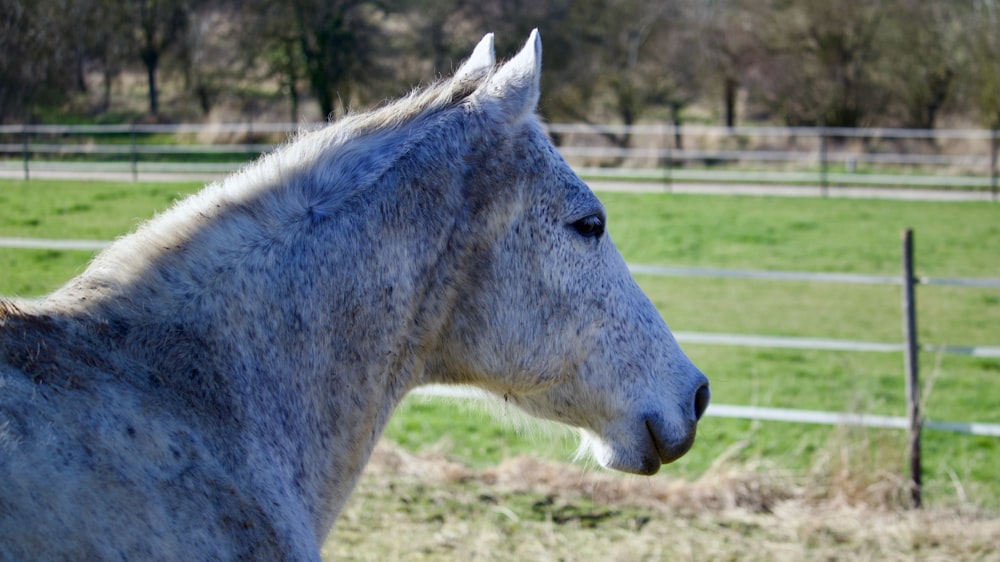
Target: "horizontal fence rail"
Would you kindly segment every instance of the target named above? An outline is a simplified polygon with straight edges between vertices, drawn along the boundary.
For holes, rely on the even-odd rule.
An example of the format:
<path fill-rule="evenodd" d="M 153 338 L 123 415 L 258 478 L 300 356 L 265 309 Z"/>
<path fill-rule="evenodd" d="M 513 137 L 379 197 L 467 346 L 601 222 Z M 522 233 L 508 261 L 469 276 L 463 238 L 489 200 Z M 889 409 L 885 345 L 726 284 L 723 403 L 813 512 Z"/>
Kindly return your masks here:
<path fill-rule="evenodd" d="M 111 242 L 94 240 L 69 240 L 5 237 L 0 239 L 0 247 L 5 248 L 46 250 L 73 251 L 99 251 L 111 245 Z"/>
<path fill-rule="evenodd" d="M 801 337 L 785 337 L 761 335 L 690 332 L 673 332 L 680 343 L 748 347 L 891 353 L 901 352 L 906 344 L 895 342 L 877 342 Z M 852 274 L 781 271 L 745 270 L 673 266 L 628 265 L 634 275 L 733 278 L 743 279 L 859 284 L 878 284 L 901 285 L 903 281 L 897 276 L 866 275 Z M 0 248 L 12 248 L 48 250 L 99 251 L 109 246 L 112 242 L 95 240 L 70 240 L 0 237 Z M 1000 358 L 1000 346 L 965 346 L 924 344 L 921 349 L 929 352 L 991 358 Z M 966 278 L 949 279 L 922 277 L 914 280 L 921 284 L 984 288 L 1000 288 L 1000 279 Z"/>
<path fill-rule="evenodd" d="M 833 137 L 887 139 L 954 139 L 981 140 L 1000 139 L 1000 131 L 985 129 L 922 129 L 900 128 L 824 127 L 724 126 L 656 124 L 621 125 L 607 124 L 561 123 L 563 124 L 546 124 L 547 129 L 553 134 L 580 133 L 666 135 L 684 134 L 690 135 L 751 137 L 755 136 L 770 137 L 816 137 L 825 135 Z"/>
<path fill-rule="evenodd" d="M 761 335 L 688 332 L 674 332 L 679 342 L 707 345 L 738 346 L 864 352 L 903 353 L 906 375 L 907 417 L 899 417 L 839 412 L 828 412 L 711 404 L 706 413 L 711 416 L 774 421 L 903 429 L 909 429 L 911 493 L 914 508 L 921 506 L 921 429 L 928 429 L 987 436 L 1000 437 L 1000 424 L 928 420 L 920 412 L 919 372 L 918 365 L 919 351 L 1000 359 L 1000 346 L 919 345 L 917 336 L 914 286 L 919 284 L 992 289 L 1000 288 L 1000 279 L 939 278 L 915 276 L 913 272 L 913 246 L 912 229 L 903 232 L 903 275 L 897 276 L 853 274 L 830 272 L 765 271 L 676 266 L 628 265 L 634 275 L 702 277 L 851 284 L 898 285 L 902 287 L 905 342 L 873 342 L 801 337 L 785 337 Z M 111 242 L 94 240 L 51 240 L 28 238 L 0 238 L 0 247 L 16 248 L 97 251 L 107 247 Z M 459 388 L 434 387 L 418 391 L 423 394 L 464 397 L 484 395 Z M 996 135 L 990 137 L 994 145 L 993 168 L 993 194 L 996 195 Z M 28 178 L 28 163 L 25 159 L 25 177 Z"/>
<path fill-rule="evenodd" d="M 904 417 L 854 413 L 833 412 L 716 404 L 711 403 L 705 413 L 706 416 L 728 418 L 843 426 L 855 426 L 891 429 L 909 429 L 909 420 Z M 428 385 L 414 390 L 413 394 L 418 396 L 459 399 L 492 399 L 492 394 L 474 387 L 437 385 Z M 924 420 L 923 424 L 927 429 L 967 434 L 1000 437 L 1000 424 Z"/>
<path fill-rule="evenodd" d="M 708 408 L 705 415 L 745 419 L 845 426 L 857 426 L 908 430 L 910 486 L 912 507 L 919 508 L 922 504 L 921 432 L 926 429 L 993 437 L 1000 437 L 1000 424 L 929 420 L 921 414 L 918 360 L 920 350 L 944 354 L 957 354 L 981 357 L 1000 358 L 1000 347 L 982 346 L 920 346 L 917 338 L 914 287 L 918 283 L 991 288 L 1000 287 L 1000 279 L 917 279 L 913 272 L 913 255 L 912 230 L 905 230 L 903 238 L 903 276 L 899 278 L 885 276 L 804 272 L 733 270 L 726 269 L 629 265 L 632 273 L 645 275 L 704 276 L 787 281 L 882 284 L 896 284 L 902 286 L 905 333 L 905 341 L 901 343 L 867 342 L 816 338 L 688 332 L 673 332 L 679 342 L 698 344 L 863 352 L 903 352 L 906 381 L 907 417 L 901 417 L 845 412 L 834 412 L 712 404 Z M 45 248 L 98 250 L 107 246 L 109 242 L 89 240 L 45 240 L 22 238 L 0 238 L 0 246 L 37 249 Z M 468 398 L 486 396 L 483 392 L 459 388 L 438 386 L 418 390 L 414 393 Z"/>
<path fill-rule="evenodd" d="M 1000 133 L 994 130 L 739 126 L 733 127 L 658 124 L 644 125 L 555 124 L 545 125 L 564 155 L 579 174 L 596 179 L 622 179 L 662 183 L 691 182 L 819 184 L 824 187 L 858 185 L 901 187 L 917 186 L 986 191 L 996 200 L 998 188 L 998 148 Z M 51 125 L 0 125 L 0 171 L 8 175 L 20 172 L 29 180 L 32 172 L 120 172 L 137 179 L 140 174 L 225 174 L 301 132 L 322 128 L 326 123 L 227 123 L 217 124 Z M 220 159 L 213 165 L 176 161 L 191 156 Z M 856 171 L 857 166 L 873 166 L 879 169 Z"/>
<path fill-rule="evenodd" d="M 821 338 L 768 336 L 756 335 L 686 332 L 673 332 L 679 342 L 710 345 L 770 348 L 803 349 L 834 351 L 842 351 L 898 353 L 905 349 L 905 343 L 859 341 Z M 979 357 L 1000 358 L 1000 346 L 948 346 L 921 344 L 920 349 L 928 352 Z"/>
<path fill-rule="evenodd" d="M 824 282 L 844 284 L 878 284 L 901 285 L 903 281 L 897 276 L 810 272 L 771 271 L 757 270 L 741 270 L 676 266 L 664 266 L 634 265 L 630 264 L 629 269 L 634 274 L 666 276 L 740 278 L 766 280 Z M 1000 279 L 978 278 L 939 278 L 922 276 L 914 278 L 918 284 L 986 288 L 1000 288 Z"/>
<path fill-rule="evenodd" d="M 674 125 L 668 123 L 627 125 L 615 124 L 550 123 L 544 126 L 551 134 L 624 134 L 670 136 L 677 134 L 725 137 L 806 137 L 813 138 L 825 135 L 831 137 L 885 139 L 918 139 L 923 140 L 946 139 L 979 140 L 1000 139 L 1000 131 L 985 129 L 922 129 L 900 128 L 739 126 L 730 127 L 703 125 Z M 232 123 L 125 124 L 109 125 L 12 124 L 0 125 L 0 134 L 127 134 L 132 133 L 163 134 L 232 133 L 291 133 L 321 129 L 329 124 L 322 122 L 240 122 Z"/>

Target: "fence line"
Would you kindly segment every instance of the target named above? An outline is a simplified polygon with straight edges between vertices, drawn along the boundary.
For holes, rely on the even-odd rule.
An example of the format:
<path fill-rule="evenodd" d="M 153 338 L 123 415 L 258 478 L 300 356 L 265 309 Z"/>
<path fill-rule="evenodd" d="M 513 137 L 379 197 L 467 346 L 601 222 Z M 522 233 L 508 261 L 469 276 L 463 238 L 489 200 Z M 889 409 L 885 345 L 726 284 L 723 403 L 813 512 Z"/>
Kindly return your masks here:
<path fill-rule="evenodd" d="M 874 342 L 821 338 L 694 332 L 673 332 L 678 342 L 707 345 L 817 350 L 890 353 L 903 351 L 905 344 L 896 342 Z M 901 279 L 897 276 L 781 271 L 745 270 L 675 266 L 628 265 L 633 274 L 659 276 L 734 278 L 761 280 L 796 281 L 859 284 L 882 284 L 901 285 Z M 110 241 L 88 240 L 70 240 L 0 237 L 0 248 L 84 251 L 99 251 L 110 245 Z M 938 353 L 991 358 L 1000 358 L 1000 346 L 922 345 L 920 350 Z M 920 284 L 984 288 L 1000 288 L 1000 279 L 970 278 L 954 278 L 950 279 L 921 277 L 914 280 Z"/>
<path fill-rule="evenodd" d="M 768 348 L 803 349 L 829 351 L 875 352 L 879 353 L 900 352 L 904 349 L 904 343 L 888 343 L 822 338 L 770 336 L 762 335 L 692 332 L 673 332 L 678 342 L 708 345 Z M 1000 357 L 1000 348 L 996 348 L 997 353 Z"/>
<path fill-rule="evenodd" d="M 816 171 L 721 170 L 676 168 L 604 167 L 573 166 L 574 171 L 582 177 L 605 180 L 619 180 L 660 183 L 668 186 L 673 183 L 690 182 L 800 184 L 807 185 L 820 183 Z M 826 183 L 830 185 L 854 186 L 859 185 L 909 187 L 990 188 L 993 180 L 988 176 L 887 174 L 833 172 L 827 172 Z M 982 192 L 989 197 L 989 191 Z"/>
<path fill-rule="evenodd" d="M 787 271 L 743 270 L 697 267 L 636 265 L 630 264 L 629 269 L 634 274 L 664 276 L 737 278 L 764 280 L 826 282 L 856 284 L 902 284 L 898 276 L 869 275 L 838 273 L 795 272 Z M 1000 280 L 996 280 L 997 286 L 1000 287 Z"/>
<path fill-rule="evenodd" d="M 987 129 L 941 129 L 838 127 L 719 126 L 701 125 L 674 125 L 669 123 L 624 125 L 618 124 L 550 123 L 544 126 L 553 134 L 582 134 L 686 135 L 725 136 L 816 137 L 824 135 L 833 137 L 885 139 L 946 139 L 983 140 L 1000 139 L 1000 131 Z M 116 134 L 142 133 L 147 134 L 187 134 L 210 133 L 248 134 L 261 133 L 291 133 L 318 129 L 328 125 L 323 122 L 239 122 L 235 123 L 208 123 L 88 125 L 32 124 L 0 125 L 0 134 Z"/>
<path fill-rule="evenodd" d="M 0 247 L 4 248 L 25 249 L 52 250 L 60 250 L 99 251 L 109 246 L 112 242 L 93 240 L 69 240 L 4 237 L 0 239 Z"/>
<path fill-rule="evenodd" d="M 682 135 L 731 136 L 812 137 L 825 136 L 852 138 L 872 138 L 923 139 L 927 140 L 940 139 L 954 139 L 981 140 L 1000 139 L 1000 131 L 987 129 L 927 129 L 893 128 L 831 127 L 807 127 L 745 126 L 675 125 L 668 123 L 628 125 L 618 124 L 598 124 L 562 123 L 545 125 L 549 131 L 556 134 L 583 133 L 591 134 Z"/>
<path fill-rule="evenodd" d="M 897 276 L 815 272 L 802 272 L 759 270 L 742 270 L 698 267 L 634 265 L 629 264 L 629 268 L 632 273 L 664 276 L 741 278 L 767 280 L 826 282 L 842 284 L 879 284 L 902 285 L 902 280 Z M 978 278 L 939 278 L 923 276 L 914 278 L 918 284 L 986 288 L 1000 288 L 1000 279 Z"/>
<path fill-rule="evenodd" d="M 631 272 L 652 275 L 724 276 L 729 277 L 780 280 L 800 280 L 845 283 L 899 284 L 903 287 L 904 330 L 905 342 L 897 344 L 809 338 L 684 332 L 674 333 L 678 341 L 717 345 L 745 345 L 757 347 L 790 347 L 800 349 L 893 352 L 904 351 L 904 369 L 906 373 L 907 418 L 861 414 L 724 405 L 709 405 L 706 415 L 775 421 L 908 429 L 912 507 L 920 507 L 922 503 L 921 435 L 923 428 L 1000 437 L 1000 425 L 973 422 L 935 421 L 924 419 L 920 409 L 918 358 L 921 347 L 917 341 L 915 287 L 918 281 L 913 274 L 913 238 L 911 230 L 905 230 L 903 238 L 903 277 L 896 280 L 882 276 L 795 272 L 770 272 L 697 268 L 672 268 L 648 266 L 630 266 Z M 57 246 L 61 249 L 101 249 L 108 242 L 88 240 L 69 240 L 47 241 L 35 239 L 0 239 L 0 247 L 6 243 L 18 248 L 34 248 Z M 937 346 L 931 349 L 940 353 L 959 353 L 981 357 L 1000 357 L 1000 347 Z M 1000 287 L 1000 280 L 968 279 L 947 279 L 945 285 Z M 448 389 L 449 395 L 455 395 L 461 389 Z"/>
<path fill-rule="evenodd" d="M 893 429 L 909 429 L 909 419 L 902 417 L 855 413 L 834 412 L 717 404 L 711 403 L 705 413 L 706 416 L 714 417 L 827 425 L 838 425 Z M 491 400 L 493 396 L 479 388 L 464 386 L 428 385 L 415 389 L 412 393 L 418 396 L 475 400 L 480 399 Z M 1000 424 L 924 420 L 924 427 L 934 430 L 965 434 L 1000 437 Z"/>
<path fill-rule="evenodd" d="M 902 280 L 898 276 L 853 274 L 826 272 L 805 272 L 762 270 L 748 270 L 679 266 L 659 266 L 636 264 L 628 264 L 630 271 L 638 275 L 690 277 L 741 278 L 760 280 L 773 280 L 823 282 L 846 284 L 881 284 L 900 285 Z M 72 239 L 74 240 L 13 237 L 0 237 L 0 247 L 8 248 L 99 251 L 110 245 L 111 241 Z M 923 276 L 914 279 L 920 284 L 965 287 L 988 288 L 1000 288 L 1000 279 L 980 278 L 939 278 Z"/>
<path fill-rule="evenodd" d="M 825 189 L 831 185 L 943 186 L 987 190 L 995 200 L 998 192 L 997 148 L 1000 133 L 991 130 L 800 127 L 721 127 L 671 124 L 631 125 L 547 124 L 548 131 L 556 137 L 561 152 L 581 174 L 596 178 L 629 178 L 653 181 L 819 183 Z M 199 154 L 235 157 L 224 172 L 275 146 L 272 142 L 207 143 L 183 144 L 137 139 L 154 135 L 243 135 L 252 139 L 264 135 L 279 135 L 281 142 L 293 133 L 323 127 L 324 123 L 229 123 L 225 124 L 43 125 L 0 125 L 0 157 L 22 168 L 26 180 L 33 170 L 46 172 L 62 158 L 120 158 L 136 180 L 140 172 L 149 173 L 151 161 Z M 858 163 L 897 167 L 916 166 L 946 168 L 942 174 L 920 174 L 854 173 Z M 804 170 L 718 170 L 720 163 L 755 163 L 792 165 Z M 852 150 L 835 149 L 827 139 L 855 142 Z M 681 146 L 680 138 L 704 139 L 702 147 Z M 118 142 L 96 142 L 93 136 L 119 136 Z M 831 164 L 841 164 L 850 169 L 843 173 L 830 169 Z M 782 149 L 768 145 L 783 139 L 786 145 Z M 593 165 L 609 159 L 616 160 L 612 166 Z M 32 160 L 36 154 L 53 157 L 45 161 Z M 939 142 L 958 143 L 948 151 Z M 748 147 L 748 139 L 761 139 L 755 147 Z M 89 161 L 86 166 L 103 166 L 109 163 Z M 83 136 L 83 141 L 63 140 L 74 135 Z M 163 173 L 191 171 L 166 168 Z M 36 142 L 37 137 L 47 137 L 50 142 Z"/>

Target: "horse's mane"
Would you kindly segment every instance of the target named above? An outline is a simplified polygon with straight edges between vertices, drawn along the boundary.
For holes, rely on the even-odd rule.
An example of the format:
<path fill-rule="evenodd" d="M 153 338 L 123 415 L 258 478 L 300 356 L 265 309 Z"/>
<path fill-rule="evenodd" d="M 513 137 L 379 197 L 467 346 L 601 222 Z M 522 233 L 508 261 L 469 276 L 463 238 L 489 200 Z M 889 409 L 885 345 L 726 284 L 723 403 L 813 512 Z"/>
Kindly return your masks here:
<path fill-rule="evenodd" d="M 435 114 L 441 113 L 464 103 L 488 77 L 487 73 L 472 78 L 458 77 L 437 81 L 424 88 L 416 88 L 407 95 L 394 101 L 387 101 L 380 108 L 349 114 L 319 130 L 299 133 L 288 144 L 250 166 L 247 170 L 258 171 L 270 167 L 282 173 L 287 180 L 290 169 L 311 167 L 307 175 L 314 178 L 319 174 L 329 174 L 331 167 L 356 168 L 351 164 L 352 157 L 361 157 L 366 160 L 367 179 L 373 179 L 371 172 L 387 168 L 393 156 L 391 147 L 395 147 L 400 143 L 394 142 L 393 135 L 405 134 L 408 139 L 405 143 L 413 143 L 414 133 L 406 128 Z M 379 161 L 372 162 L 363 157 L 373 152 L 382 154 Z M 337 182 L 319 181 L 327 189 Z"/>
<path fill-rule="evenodd" d="M 212 248 L 235 248 L 245 246 L 259 234 L 274 235 L 304 219 L 335 215 L 351 199 L 380 182 L 385 173 L 395 166 L 400 156 L 415 147 L 428 132 L 416 125 L 464 103 L 489 76 L 489 72 L 460 76 L 438 81 L 373 110 L 350 114 L 318 130 L 299 133 L 287 143 L 236 173 L 178 202 L 171 208 L 140 227 L 136 232 L 121 239 L 96 259 L 89 273 L 96 273 L 106 283 L 117 284 L 126 280 L 140 263 L 139 256 L 153 258 L 169 248 L 186 247 L 193 249 L 187 242 L 198 232 L 198 252 L 204 254 L 203 266 L 210 266 Z M 449 135 L 451 142 L 460 142 L 454 135 Z"/>
<path fill-rule="evenodd" d="M 231 177 L 226 183 L 237 190 L 264 191 L 283 198 L 280 207 L 297 215 L 299 205 L 305 205 L 313 212 L 331 214 L 348 199 L 378 182 L 384 173 L 393 167 L 399 157 L 418 144 L 425 135 L 436 134 L 417 126 L 433 117 L 463 104 L 489 75 L 483 74 L 472 79 L 460 77 L 437 81 L 424 88 L 416 88 L 407 95 L 371 110 L 349 114 L 319 130 L 300 133 L 287 144 L 251 165 L 241 174 Z"/>
<path fill-rule="evenodd" d="M 382 107 L 356 114 L 348 114 L 341 121 L 342 126 L 350 127 L 359 134 L 400 127 L 426 114 L 444 110 L 460 104 L 475 92 L 477 88 L 489 75 L 483 75 L 470 79 L 446 79 L 437 81 L 424 88 L 415 88 L 408 95 L 393 101 L 389 101 Z M 337 122 L 331 126 L 338 126 Z"/>

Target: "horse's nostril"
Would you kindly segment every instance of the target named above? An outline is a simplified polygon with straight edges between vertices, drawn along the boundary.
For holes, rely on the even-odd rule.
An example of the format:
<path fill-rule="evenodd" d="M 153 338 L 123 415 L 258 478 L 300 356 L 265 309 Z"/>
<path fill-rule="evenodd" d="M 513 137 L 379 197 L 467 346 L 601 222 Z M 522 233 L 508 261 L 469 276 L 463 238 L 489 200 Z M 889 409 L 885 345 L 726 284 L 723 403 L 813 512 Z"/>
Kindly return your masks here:
<path fill-rule="evenodd" d="M 710 389 L 708 384 L 702 384 L 697 390 L 695 396 L 695 412 L 696 418 L 700 420 L 709 404 L 711 394 Z"/>

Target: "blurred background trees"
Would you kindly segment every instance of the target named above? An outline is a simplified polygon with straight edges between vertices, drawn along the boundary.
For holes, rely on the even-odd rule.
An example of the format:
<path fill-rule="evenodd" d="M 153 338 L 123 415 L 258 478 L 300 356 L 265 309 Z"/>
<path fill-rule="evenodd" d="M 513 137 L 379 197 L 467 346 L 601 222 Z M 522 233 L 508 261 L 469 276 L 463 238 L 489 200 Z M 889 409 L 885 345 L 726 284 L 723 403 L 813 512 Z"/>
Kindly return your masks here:
<path fill-rule="evenodd" d="M 483 0 L 0 0 L 0 121 L 77 120 L 317 120 L 399 95 L 415 84 L 450 74 L 486 30 L 496 32 L 498 54 L 510 56 L 534 26 L 542 29 L 545 51 L 542 113 L 551 121 L 634 123 L 642 122 L 764 123 L 793 125 L 938 127 L 942 125 L 1000 127 L 1000 0 Z M 628 145 L 628 136 L 608 134 L 617 145 Z"/>

